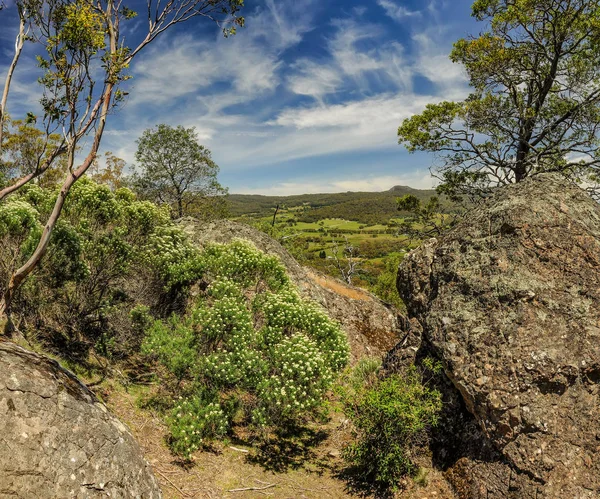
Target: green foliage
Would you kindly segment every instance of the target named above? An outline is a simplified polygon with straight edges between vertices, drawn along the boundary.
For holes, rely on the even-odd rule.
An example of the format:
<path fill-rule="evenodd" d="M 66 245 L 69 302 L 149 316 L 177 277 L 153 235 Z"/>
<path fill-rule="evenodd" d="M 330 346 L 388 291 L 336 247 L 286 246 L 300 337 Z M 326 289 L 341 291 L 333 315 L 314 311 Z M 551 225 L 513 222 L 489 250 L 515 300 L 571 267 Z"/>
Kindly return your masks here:
<path fill-rule="evenodd" d="M 167 290 L 174 287 L 186 286 L 199 278 L 203 270 L 203 265 L 198 251 L 188 239 L 180 228 L 172 226 L 162 226 L 149 235 L 148 242 L 142 255 L 142 260 L 148 263 L 150 267 L 156 270 L 157 279 L 162 279 Z"/>
<path fill-rule="evenodd" d="M 202 447 L 208 440 L 226 435 L 228 424 L 227 416 L 218 402 L 210 401 L 205 397 L 196 396 L 179 401 L 168 419 L 168 424 L 171 435 L 169 442 L 173 452 L 188 460 L 192 459 L 192 453 Z"/>
<path fill-rule="evenodd" d="M 317 223 L 324 219 L 340 219 L 356 221 L 366 225 L 381 224 L 387 224 L 390 219 L 397 216 L 396 199 L 399 195 L 412 194 L 425 201 L 436 193 L 432 190 L 418 190 L 401 186 L 397 186 L 387 191 L 381 192 L 354 192 L 319 194 L 309 194 L 280 197 L 276 196 L 269 196 L 230 194 L 228 200 L 232 216 L 272 217 L 274 208 L 277 204 L 292 209 L 298 222 Z"/>
<path fill-rule="evenodd" d="M 418 469 L 413 460 L 414 446 L 423 441 L 429 428 L 436 425 L 442 405 L 440 393 L 427 387 L 423 382 L 419 371 L 414 367 L 404 375 L 394 374 L 382 379 L 373 379 L 371 370 L 367 372 L 371 382 L 361 387 L 355 381 L 353 385 L 355 389 L 344 397 L 345 411 L 353 423 L 356 433 L 356 441 L 347 446 L 343 453 L 348 463 L 353 466 L 357 475 L 366 481 L 395 489 L 400 479 L 407 474 L 414 474 Z"/>
<path fill-rule="evenodd" d="M 37 325 L 41 338 L 59 336 L 73 348 L 72 342 L 76 341 L 84 349 L 94 346 L 103 337 L 102 344 L 120 351 L 127 350 L 140 332 L 128 316 L 128 311 L 139 299 L 157 315 L 170 310 L 175 295 L 182 297 L 190 284 L 202 274 L 198 252 L 180 230 L 172 225 L 168 210 L 162 209 L 147 201 L 138 201 L 131 191 L 122 188 L 113 193 L 108 187 L 84 178 L 74 185 L 66 202 L 62 216 L 54 229 L 47 253 L 38 271 L 29 279 L 16 299 L 14 313 Z M 56 198 L 56 192 L 29 184 L 0 206 L 0 239 L 3 243 L 0 268 L 4 283 L 17 266 L 23 263 L 36 246 L 42 228 Z M 116 335 L 127 335 L 115 342 L 110 339 Z"/>
<path fill-rule="evenodd" d="M 344 367 L 348 360 L 348 343 L 340 328 L 312 303 L 304 301 L 290 283 L 283 266 L 278 259 L 264 254 L 248 242 L 235 241 L 228 245 L 209 245 L 200 256 L 203 269 L 203 291 L 196 305 L 184 318 L 174 316 L 167 321 L 156 320 L 148 327 L 142 350 L 160 362 L 178 381 L 178 387 L 184 381 L 184 392 L 193 400 L 201 394 L 217 393 L 212 402 L 223 405 L 225 400 L 242 410 L 244 419 L 252 422 L 256 428 L 283 427 L 301 424 L 321 410 L 325 394 L 333 382 L 334 374 Z M 179 431 L 173 431 L 173 449 L 184 457 L 189 457 L 187 442 Z M 227 430 L 233 415 L 227 411 Z M 210 438 L 202 429 L 198 429 L 203 438 Z"/>
<path fill-rule="evenodd" d="M 437 153 L 444 160 L 437 173 L 442 181 L 441 192 L 457 198 L 466 195 L 472 198 L 488 195 L 495 186 L 521 181 L 526 177 L 549 171 L 559 172 L 566 177 L 579 182 L 594 180 L 600 163 L 600 144 L 596 133 L 600 114 L 600 10 L 598 1 L 580 0 L 561 2 L 554 0 L 475 0 L 471 12 L 477 20 L 484 23 L 483 31 L 478 36 L 457 40 L 450 55 L 452 61 L 463 66 L 469 78 L 472 92 L 465 101 L 431 104 L 421 113 L 405 120 L 398 129 L 399 142 L 404 144 L 409 151 L 429 151 Z M 582 159 L 570 159 L 574 154 Z"/>
<path fill-rule="evenodd" d="M 403 258 L 404 254 L 402 253 L 390 253 L 385 259 L 384 264 L 384 268 L 377 277 L 375 284 L 371 286 L 370 290 L 384 301 L 393 305 L 399 310 L 404 310 L 405 306 L 399 295 L 396 287 L 396 283 L 398 272 L 398 268 Z"/>
<path fill-rule="evenodd" d="M 201 218 L 206 215 L 217 213 L 221 210 L 212 210 L 211 205 L 220 203 L 227 192 L 219 183 L 217 179 L 219 168 L 212 160 L 210 151 L 198 143 L 198 137 L 195 128 L 173 127 L 161 123 L 155 128 L 146 130 L 137 141 L 138 148 L 136 153 L 137 171 L 133 178 L 133 185 L 140 195 L 157 203 L 163 203 L 170 207 L 173 217 L 180 217 L 184 215 L 193 214 Z"/>
<path fill-rule="evenodd" d="M 435 236 L 440 236 L 456 222 L 456 214 L 449 215 L 445 213 L 438 197 L 432 197 L 425 204 L 419 199 L 411 195 L 406 195 L 397 199 L 398 210 L 404 212 L 409 212 L 413 216 L 409 218 L 405 218 L 399 226 L 400 232 L 406 234 L 412 239 L 423 239 Z"/>

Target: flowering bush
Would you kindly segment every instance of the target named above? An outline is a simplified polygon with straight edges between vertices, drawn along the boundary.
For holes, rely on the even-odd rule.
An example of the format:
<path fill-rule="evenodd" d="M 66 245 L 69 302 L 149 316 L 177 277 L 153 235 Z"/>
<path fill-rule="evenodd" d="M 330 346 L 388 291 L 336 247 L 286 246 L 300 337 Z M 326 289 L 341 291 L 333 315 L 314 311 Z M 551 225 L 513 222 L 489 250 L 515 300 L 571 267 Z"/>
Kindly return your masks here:
<path fill-rule="evenodd" d="M 235 241 L 228 245 L 210 245 L 200 257 L 203 279 L 207 285 L 197 304 L 185 318 L 154 322 L 147 330 L 143 351 L 151 354 L 178 379 L 186 378 L 190 405 L 198 393 L 217 390 L 216 404 L 236 391 L 238 401 L 244 412 L 243 420 L 250 420 L 258 427 L 294 425 L 303 423 L 321 408 L 327 391 L 331 386 L 336 373 L 346 365 L 348 358 L 347 340 L 337 324 L 313 304 L 302 299 L 287 277 L 285 269 L 278 259 L 264 254 L 248 242 Z M 172 428 L 173 449 L 185 457 L 191 437 Z M 228 429 L 233 416 L 225 410 Z"/>
<path fill-rule="evenodd" d="M 171 434 L 170 442 L 172 450 L 185 459 L 191 459 L 192 453 L 200 448 L 206 440 L 225 435 L 228 427 L 226 415 L 218 402 L 208 402 L 201 397 L 191 397 L 184 400 L 179 400 L 168 419 L 168 423 Z"/>
<path fill-rule="evenodd" d="M 150 307 L 154 315 L 166 315 L 186 301 L 188 287 L 202 275 L 203 268 L 199 258 L 200 252 L 192 246 L 183 232 L 172 224 L 168 210 L 144 201 L 138 201 L 134 193 L 127 189 L 112 190 L 85 178 L 75 184 L 66 201 L 62 215 L 53 232 L 47 252 L 37 270 L 23 285 L 13 304 L 13 313 L 25 316 L 26 322 L 34 325 L 44 340 L 57 341 L 73 355 L 84 352 L 91 346 L 99 346 L 101 351 L 107 353 L 107 348 L 120 351 L 122 356 L 133 347 L 138 349 L 140 340 L 134 331 L 128 312 L 136 302 Z M 58 192 L 32 184 L 25 187 L 5 202 L 0 202 L 0 240 L 3 250 L 0 256 L 0 289 L 7 283 L 10 276 L 29 256 L 37 244 L 41 232 Z"/>

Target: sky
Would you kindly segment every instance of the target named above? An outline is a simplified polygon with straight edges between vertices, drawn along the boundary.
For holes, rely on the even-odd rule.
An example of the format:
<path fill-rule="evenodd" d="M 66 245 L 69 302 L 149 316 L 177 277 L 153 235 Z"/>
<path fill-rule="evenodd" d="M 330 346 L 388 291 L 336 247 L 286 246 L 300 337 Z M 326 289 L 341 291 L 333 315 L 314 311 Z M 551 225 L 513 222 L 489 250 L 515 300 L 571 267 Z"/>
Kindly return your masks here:
<path fill-rule="evenodd" d="M 464 71 L 447 58 L 454 42 L 459 38 L 478 33 L 482 29 L 470 15 L 470 0 L 246 0 L 243 12 L 247 25 L 233 37 L 224 38 L 219 28 L 203 18 L 176 26 L 147 47 L 132 64 L 127 100 L 108 119 L 101 151 L 109 151 L 126 160 L 129 168 L 134 164 L 135 142 L 144 130 L 160 123 L 196 128 L 200 143 L 208 147 L 220 169 L 219 181 L 233 193 L 284 195 L 303 193 L 386 190 L 397 184 L 426 189 L 436 184 L 429 171 L 437 159 L 426 153 L 409 154 L 397 141 L 397 128 L 405 118 L 422 111 L 427 103 L 463 99 L 469 91 Z M 13 118 L 37 109 L 40 93 L 33 51 L 28 48 L 19 64 L 7 107 Z M 2 82 L 12 54 L 16 29 L 14 8 L 10 6 L 0 12 L 0 77 Z M 144 27 L 142 18 L 131 20 L 124 39 L 134 40 Z"/>

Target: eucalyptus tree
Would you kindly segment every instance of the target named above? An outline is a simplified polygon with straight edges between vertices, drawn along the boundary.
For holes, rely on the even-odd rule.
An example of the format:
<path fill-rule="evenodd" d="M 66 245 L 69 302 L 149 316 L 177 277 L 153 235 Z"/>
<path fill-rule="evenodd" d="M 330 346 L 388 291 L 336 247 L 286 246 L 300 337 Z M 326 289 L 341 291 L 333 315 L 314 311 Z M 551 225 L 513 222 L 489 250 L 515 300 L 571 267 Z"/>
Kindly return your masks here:
<path fill-rule="evenodd" d="M 137 142 L 138 148 L 135 156 L 137 164 L 134 179 L 135 188 L 144 197 L 158 203 L 171 206 L 173 216 L 179 218 L 188 213 L 190 207 L 203 199 L 218 198 L 227 192 L 220 184 L 217 179 L 219 168 L 211 158 L 211 152 L 198 142 L 198 136 L 195 128 L 173 127 L 161 124 L 154 128 L 145 130 Z"/>
<path fill-rule="evenodd" d="M 17 0 L 19 29 L 13 62 L 8 71 L 3 91 L 1 127 L 3 129 L 11 83 L 25 42 L 30 39 L 40 50 L 37 59 L 42 75 L 39 79 L 42 116 L 27 115 L 28 121 L 39 126 L 46 136 L 60 133 L 61 139 L 52 143 L 33 169 L 16 178 L 0 191 L 0 201 L 47 171 L 60 156 L 66 157 L 66 170 L 54 205 L 36 246 L 29 258 L 13 273 L 8 283 L 1 288 L 0 314 L 9 317 L 10 304 L 15 292 L 27 276 L 35 269 L 46 250 L 70 189 L 88 170 L 96 158 L 109 114 L 125 98 L 121 84 L 130 78 L 129 68 L 136 56 L 163 33 L 179 24 L 198 17 L 209 19 L 222 27 L 225 35 L 234 34 L 237 26 L 243 26 L 243 17 L 239 16 L 244 0 L 148 0 L 142 14 L 146 16 L 145 28 L 138 43 L 130 47 L 125 43 L 126 23 L 138 15 L 120 0 Z M 85 151 L 82 140 L 89 137 Z M 76 161 L 80 154 L 84 160 Z"/>
<path fill-rule="evenodd" d="M 542 172 L 558 172 L 567 177 L 590 185 L 598 179 L 600 160 L 600 144 L 598 138 L 600 123 L 600 0 L 476 0 L 472 7 L 472 15 L 486 26 L 479 36 L 457 40 L 450 56 L 453 62 L 463 65 L 472 88 L 471 94 L 464 101 L 429 104 L 423 112 L 405 120 L 398 129 L 399 141 L 411 151 L 430 151 L 438 154 L 441 161 L 435 173 L 442 179 L 441 191 L 453 195 L 487 195 L 494 186 L 518 182 Z"/>

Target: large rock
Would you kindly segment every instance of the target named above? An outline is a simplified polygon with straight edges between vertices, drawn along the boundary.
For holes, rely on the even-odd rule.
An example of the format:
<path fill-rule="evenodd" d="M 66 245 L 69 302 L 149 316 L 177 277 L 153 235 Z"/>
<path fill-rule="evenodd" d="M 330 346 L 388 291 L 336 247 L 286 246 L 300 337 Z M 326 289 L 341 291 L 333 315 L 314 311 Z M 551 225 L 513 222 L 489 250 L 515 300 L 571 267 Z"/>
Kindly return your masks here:
<path fill-rule="evenodd" d="M 447 375 L 476 420 L 484 436 L 498 452 L 497 459 L 484 463 L 474 459 L 461 459 L 449 473 L 462 497 L 484 498 L 503 497 L 600 498 L 600 306 L 600 206 L 581 189 L 554 175 L 542 175 L 502 189 L 440 241 L 433 240 L 407 256 L 399 268 L 398 289 L 406 304 L 412 325 L 412 342 L 443 360 Z"/>
<path fill-rule="evenodd" d="M 335 279 L 302 266 L 292 257 L 284 247 L 266 234 L 244 224 L 225 220 L 208 223 L 203 223 L 191 218 L 184 218 L 179 222 L 195 243 L 201 247 L 209 243 L 228 243 L 237 238 L 251 241 L 262 251 L 279 257 L 292 281 L 304 295 L 315 301 L 328 311 L 329 316 L 339 321 L 349 340 L 352 360 L 368 356 L 382 356 L 397 343 L 403 328 L 403 319 L 393 308 L 365 290 L 347 285 Z"/>
<path fill-rule="evenodd" d="M 7 342 L 0 342 L 0 497 L 43 498 L 91 497 L 136 498 L 161 498 L 161 492 L 140 449 L 129 430 L 111 414 L 77 378 L 54 361 Z"/>

